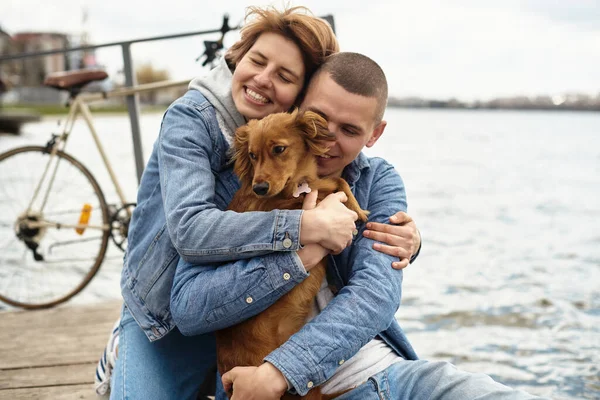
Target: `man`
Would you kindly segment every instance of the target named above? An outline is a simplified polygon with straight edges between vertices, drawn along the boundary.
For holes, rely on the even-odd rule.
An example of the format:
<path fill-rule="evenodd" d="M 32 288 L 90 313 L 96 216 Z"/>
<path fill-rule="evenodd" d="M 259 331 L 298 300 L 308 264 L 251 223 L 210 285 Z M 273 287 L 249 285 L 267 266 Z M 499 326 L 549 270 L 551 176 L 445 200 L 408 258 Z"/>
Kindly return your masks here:
<path fill-rule="evenodd" d="M 325 282 L 317 299 L 317 315 L 285 343 L 265 358 L 265 363 L 258 367 L 237 367 L 224 375 L 222 381 L 227 391 L 233 389 L 233 400 L 263 399 L 278 399 L 288 390 L 303 395 L 320 384 L 324 394 L 349 390 L 342 398 L 433 398 L 440 397 L 462 399 L 483 395 L 530 398 L 526 393 L 514 391 L 481 374 L 470 374 L 458 370 L 450 364 L 418 361 L 415 353 L 394 317 L 400 303 L 402 272 L 389 268 L 392 257 L 376 251 L 378 236 L 366 230 L 363 237 L 359 236 L 350 247 L 330 259 L 329 282 Z M 387 216 L 399 209 L 407 210 L 403 182 L 391 165 L 380 159 L 370 159 L 360 152 L 365 146 L 372 147 L 384 132 L 387 123 L 382 119 L 387 99 L 387 84 L 384 73 L 378 65 L 367 57 L 354 53 L 339 53 L 330 57 L 312 79 L 300 109 L 317 112 L 328 121 L 330 131 L 336 135 L 335 143 L 326 156 L 319 160 L 319 174 L 323 176 L 342 176 L 348 181 L 361 207 L 370 211 L 370 221 L 386 222 Z M 287 268 L 304 268 L 298 259 L 282 266 L 277 254 L 216 266 L 195 266 L 179 262 L 172 292 L 171 310 L 181 332 L 185 335 L 196 335 L 220 329 L 246 319 L 265 309 L 281 295 L 279 277 L 271 272 Z M 324 249 L 314 248 L 299 250 L 309 252 L 317 259 L 325 255 Z M 225 398 L 223 388 L 217 388 L 217 399 Z M 336 296 L 328 288 L 328 284 L 335 287 Z"/>

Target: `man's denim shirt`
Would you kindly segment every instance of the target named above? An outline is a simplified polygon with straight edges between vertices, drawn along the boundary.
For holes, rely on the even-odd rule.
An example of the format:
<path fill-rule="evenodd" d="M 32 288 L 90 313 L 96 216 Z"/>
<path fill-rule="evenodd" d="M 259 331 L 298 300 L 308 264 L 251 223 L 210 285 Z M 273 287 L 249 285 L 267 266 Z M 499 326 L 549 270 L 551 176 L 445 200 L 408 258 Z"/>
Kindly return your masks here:
<path fill-rule="evenodd" d="M 329 257 L 328 282 L 335 287 L 337 294 L 324 310 L 284 344 L 265 358 L 283 372 L 298 393 L 304 396 L 310 388 L 330 378 L 338 367 L 378 334 L 398 354 L 407 359 L 417 359 L 416 355 L 395 318 L 401 297 L 402 271 L 394 270 L 390 265 L 397 259 L 374 250 L 373 241 L 362 236 L 365 224 L 360 224 L 359 232 L 351 246 L 338 255 Z M 296 253 L 276 253 L 224 264 L 211 264 L 197 265 L 181 260 L 177 268 L 171 300 L 171 309 L 178 328 L 184 335 L 195 335 L 213 331 L 238 323 L 262 311 L 307 275 Z M 362 208 L 370 211 L 369 221 L 388 222 L 388 217 L 399 211 L 406 211 L 406 200 L 403 182 L 392 166 L 381 158 L 369 158 L 362 154 L 344 170 L 344 176 Z M 217 195 L 216 202 L 219 207 L 226 207 L 240 185 L 231 170 L 224 170 L 217 181 Z"/>
<path fill-rule="evenodd" d="M 177 264 L 180 258 L 191 263 L 226 262 L 242 258 L 282 251 L 290 261 L 299 247 L 300 210 L 284 210 L 265 213 L 244 213 L 224 212 L 215 206 L 215 177 L 228 163 L 228 145 L 221 132 L 213 106 L 197 90 L 191 90 L 170 106 L 163 118 L 161 130 L 142 178 L 138 193 L 138 202 L 132 217 L 128 238 L 128 249 L 124 258 L 121 286 L 123 298 L 132 315 L 151 341 L 161 338 L 175 327 L 170 310 L 170 293 Z M 293 278 L 280 290 L 287 291 L 307 275 L 303 269 L 293 272 Z"/>

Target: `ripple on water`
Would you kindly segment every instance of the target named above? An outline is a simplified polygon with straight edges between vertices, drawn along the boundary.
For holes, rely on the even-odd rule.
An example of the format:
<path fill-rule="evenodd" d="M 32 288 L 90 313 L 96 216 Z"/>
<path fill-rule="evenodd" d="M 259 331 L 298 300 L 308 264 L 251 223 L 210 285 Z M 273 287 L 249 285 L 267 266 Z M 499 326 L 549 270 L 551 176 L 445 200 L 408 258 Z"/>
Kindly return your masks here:
<path fill-rule="evenodd" d="M 555 258 L 563 260 L 572 260 L 578 258 L 578 254 L 570 252 L 568 253 L 558 253 L 554 255 Z"/>
<path fill-rule="evenodd" d="M 583 259 L 582 261 L 588 264 L 590 264 L 596 266 L 600 266 L 600 257 L 592 256 L 588 256 L 584 258 Z"/>
<path fill-rule="evenodd" d="M 496 309 L 490 309 L 478 311 L 454 311 L 443 314 L 439 314 L 427 315 L 423 317 L 423 321 L 426 325 L 426 330 L 451 329 L 456 329 L 460 327 L 469 327 L 485 325 L 491 326 L 517 327 L 522 328 L 537 329 L 540 327 L 538 321 L 540 314 L 533 312 L 522 312 L 512 311 L 512 307 L 501 307 Z"/>
<path fill-rule="evenodd" d="M 450 285 L 445 289 L 445 294 L 449 294 L 466 293 L 464 292 L 473 293 L 477 293 L 481 292 L 486 289 L 479 286 L 454 285 Z"/>
<path fill-rule="evenodd" d="M 550 200 L 552 201 L 547 201 L 537 205 L 535 208 L 537 211 L 545 215 L 552 216 L 562 214 L 569 213 L 570 211 L 568 207 L 556 201 Z"/>

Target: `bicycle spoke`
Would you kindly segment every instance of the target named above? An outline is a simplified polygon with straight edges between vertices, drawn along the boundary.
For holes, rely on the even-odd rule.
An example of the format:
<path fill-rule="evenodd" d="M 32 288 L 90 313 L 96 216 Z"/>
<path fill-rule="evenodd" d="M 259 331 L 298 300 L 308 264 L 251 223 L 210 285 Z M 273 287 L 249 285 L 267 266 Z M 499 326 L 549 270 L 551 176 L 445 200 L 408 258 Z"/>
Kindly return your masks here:
<path fill-rule="evenodd" d="M 16 247 L 18 246 L 12 244 L 17 242 L 19 242 L 18 241 L 17 237 L 13 234 L 13 235 L 6 238 L 6 241 L 2 242 L 4 244 L 0 245 L 0 249 L 2 253 L 5 253 L 5 250 L 10 248 L 11 246 L 12 245 Z M 0 254 L 0 258 L 2 255 L 3 254 Z"/>
<path fill-rule="evenodd" d="M 0 202 L 0 206 L 5 207 L 10 207 L 9 215 L 14 215 L 21 211 L 25 209 L 21 203 L 16 204 L 13 200 L 14 193 L 7 193 L 7 186 L 6 184 L 2 191 L 2 197 L 1 195 L 2 200 Z"/>
<path fill-rule="evenodd" d="M 96 228 L 108 226 L 108 207 L 96 182 L 89 172 L 75 160 L 61 152 L 57 153 L 58 168 L 55 175 L 51 165 L 47 176 L 49 181 L 38 183 L 50 158 L 40 147 L 32 146 L 11 151 L 0 155 L 0 217 L 0 276 L 2 280 L 0 299 L 15 305 L 30 307 L 39 307 L 51 305 L 67 300 L 83 288 L 97 271 L 104 257 L 109 237 L 109 230 Z M 77 228 L 84 204 L 90 204 L 92 208 L 87 228 Z M 37 186 L 40 190 L 35 202 L 30 202 Z M 55 179 L 50 186 L 50 178 L 54 175 Z"/>

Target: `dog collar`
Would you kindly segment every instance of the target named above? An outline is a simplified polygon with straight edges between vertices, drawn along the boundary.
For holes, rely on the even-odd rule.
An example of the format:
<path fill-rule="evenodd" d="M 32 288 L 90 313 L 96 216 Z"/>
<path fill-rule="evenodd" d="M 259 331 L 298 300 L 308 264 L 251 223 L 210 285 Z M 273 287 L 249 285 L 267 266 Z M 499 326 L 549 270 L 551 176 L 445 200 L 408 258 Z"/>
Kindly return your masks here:
<path fill-rule="evenodd" d="M 311 191 L 311 189 L 306 181 L 304 181 L 298 185 L 293 194 L 293 197 L 297 198 L 298 197 L 303 193 L 310 193 Z"/>

